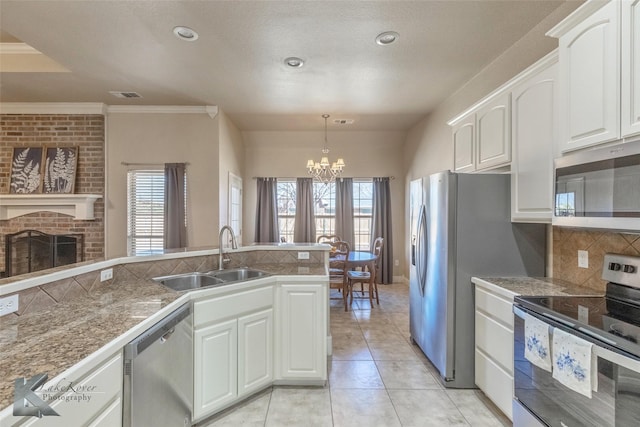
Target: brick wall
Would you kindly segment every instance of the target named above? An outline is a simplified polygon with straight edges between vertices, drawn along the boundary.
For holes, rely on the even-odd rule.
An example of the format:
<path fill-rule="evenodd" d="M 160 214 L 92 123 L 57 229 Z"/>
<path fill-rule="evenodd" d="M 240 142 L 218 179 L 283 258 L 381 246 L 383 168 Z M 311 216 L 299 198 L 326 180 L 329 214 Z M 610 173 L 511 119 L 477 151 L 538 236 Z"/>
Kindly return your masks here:
<path fill-rule="evenodd" d="M 70 146 L 79 146 L 75 189 L 75 193 L 99 194 L 104 196 L 105 178 L 105 124 L 103 115 L 63 115 L 1 114 L 0 119 L 0 195 L 9 193 L 11 155 L 13 147 Z M 95 221 L 78 221 L 66 215 L 48 212 L 41 212 L 6 220 L 0 220 L 0 272 L 5 270 L 4 248 L 5 242 L 4 235 L 26 229 L 34 229 L 52 234 L 73 233 L 83 233 L 85 237 L 85 261 L 104 258 L 104 199 L 99 199 L 94 206 Z"/>

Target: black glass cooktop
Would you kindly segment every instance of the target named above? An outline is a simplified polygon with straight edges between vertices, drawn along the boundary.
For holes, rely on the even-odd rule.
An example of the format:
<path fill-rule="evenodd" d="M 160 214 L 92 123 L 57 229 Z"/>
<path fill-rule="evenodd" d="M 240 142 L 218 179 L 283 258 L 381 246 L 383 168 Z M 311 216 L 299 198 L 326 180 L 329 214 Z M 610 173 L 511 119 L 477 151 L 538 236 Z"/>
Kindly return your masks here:
<path fill-rule="evenodd" d="M 537 297 L 516 297 L 515 302 L 521 306 L 543 316 L 559 322 L 565 326 L 597 339 L 617 349 L 621 349 L 640 358 L 640 304 L 636 305 L 633 301 L 628 301 L 602 296 L 541 296 Z"/>

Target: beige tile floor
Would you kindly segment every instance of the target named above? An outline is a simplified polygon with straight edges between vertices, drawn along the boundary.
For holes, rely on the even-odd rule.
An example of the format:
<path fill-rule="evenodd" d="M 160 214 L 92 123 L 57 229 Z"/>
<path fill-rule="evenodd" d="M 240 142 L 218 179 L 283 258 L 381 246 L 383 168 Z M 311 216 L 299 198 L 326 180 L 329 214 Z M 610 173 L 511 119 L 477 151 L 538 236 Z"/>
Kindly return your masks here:
<path fill-rule="evenodd" d="M 445 390 L 439 381 L 437 372 L 418 347 L 409 342 L 408 286 L 404 284 L 380 285 L 380 306 L 370 307 L 368 299 L 354 300 L 352 309 L 345 313 L 341 300 L 331 300 L 331 332 L 333 339 L 333 354 L 329 368 L 329 383 L 327 387 L 273 387 L 200 424 L 201 427 L 226 426 L 356 426 L 361 427 L 422 426 L 456 426 L 501 427 L 512 425 L 479 390 Z"/>

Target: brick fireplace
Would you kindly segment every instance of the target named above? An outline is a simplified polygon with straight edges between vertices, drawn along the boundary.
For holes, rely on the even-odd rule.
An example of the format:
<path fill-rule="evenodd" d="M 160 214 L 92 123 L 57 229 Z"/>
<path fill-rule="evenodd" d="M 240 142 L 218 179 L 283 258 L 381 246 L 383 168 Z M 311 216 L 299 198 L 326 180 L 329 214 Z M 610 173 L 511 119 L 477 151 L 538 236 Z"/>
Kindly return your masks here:
<path fill-rule="evenodd" d="M 105 126 L 104 115 L 37 114 L 0 114 L 0 194 L 9 194 L 11 156 L 13 147 L 70 146 L 78 146 L 78 157 L 75 193 L 97 194 L 104 195 L 105 179 Z M 21 216 L 7 220 L 0 220 L 0 276 L 5 270 L 5 235 L 29 229 L 53 235 L 68 234 L 82 234 L 84 238 L 84 261 L 104 258 L 104 199 L 98 199 L 94 205 L 94 220 L 76 220 L 67 215 L 44 211 Z"/>

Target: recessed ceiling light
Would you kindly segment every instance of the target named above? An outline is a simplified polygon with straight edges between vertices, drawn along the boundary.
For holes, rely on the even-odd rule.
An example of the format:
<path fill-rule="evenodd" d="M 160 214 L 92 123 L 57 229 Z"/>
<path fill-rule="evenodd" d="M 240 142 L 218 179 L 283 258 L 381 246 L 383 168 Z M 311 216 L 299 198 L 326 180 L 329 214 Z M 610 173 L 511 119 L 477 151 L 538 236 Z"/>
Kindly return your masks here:
<path fill-rule="evenodd" d="M 304 60 L 300 58 L 296 57 L 289 57 L 284 60 L 285 65 L 292 68 L 301 68 L 304 64 Z"/>
<path fill-rule="evenodd" d="M 379 45 L 388 45 L 393 43 L 399 38 L 399 34 L 396 32 L 392 31 L 388 31 L 380 34 L 376 37 L 376 43 Z"/>
<path fill-rule="evenodd" d="M 181 26 L 177 26 L 173 28 L 173 32 L 175 36 L 182 40 L 187 41 L 193 41 L 197 40 L 199 36 L 198 35 L 194 30 L 188 27 Z"/>

